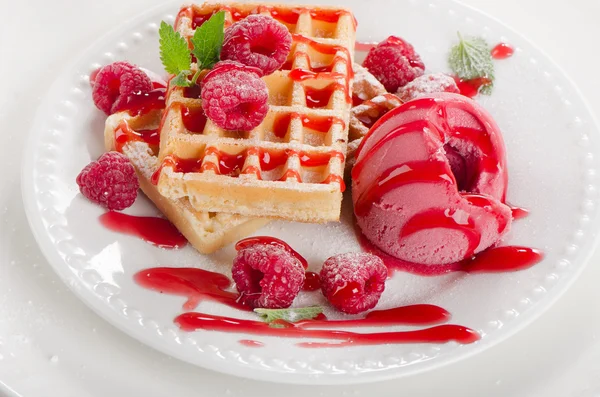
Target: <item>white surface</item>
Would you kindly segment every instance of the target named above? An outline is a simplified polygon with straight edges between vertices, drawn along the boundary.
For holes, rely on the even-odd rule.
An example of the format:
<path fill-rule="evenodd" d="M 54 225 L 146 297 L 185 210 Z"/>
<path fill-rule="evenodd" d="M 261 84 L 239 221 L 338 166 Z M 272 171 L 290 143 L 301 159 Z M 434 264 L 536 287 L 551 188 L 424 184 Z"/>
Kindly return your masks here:
<path fill-rule="evenodd" d="M 232 246 L 211 256 L 198 255 L 190 246 L 180 250 L 160 250 L 138 239 L 111 232 L 99 224 L 97 217 L 105 211 L 79 195 L 75 180 L 81 169 L 104 152 L 102 134 L 105 116 L 92 105 L 88 74 L 102 64 L 123 58 L 158 72 L 162 69 L 158 59 L 157 26 L 162 19 L 172 21 L 176 7 L 162 7 L 127 23 L 88 47 L 75 63 L 66 64 L 36 113 L 22 175 L 25 208 L 38 243 L 58 274 L 88 305 L 114 325 L 156 349 L 193 364 L 252 379 L 294 383 L 345 384 L 384 379 L 428 370 L 480 352 L 518 331 L 556 299 L 583 268 L 600 225 L 597 209 L 594 204 L 596 163 L 592 153 L 600 153 L 600 133 L 577 94 L 556 68 L 523 40 L 492 20 L 454 3 L 430 5 L 425 3 L 388 1 L 381 6 L 404 11 L 398 16 L 362 21 L 357 40 L 382 39 L 394 31 L 394 22 L 403 26 L 402 34 L 420 51 L 430 71 L 446 71 L 447 51 L 455 41 L 457 28 L 464 34 L 482 34 L 491 44 L 506 40 L 516 47 L 516 56 L 496 64 L 497 85 L 492 97 L 479 97 L 501 126 L 507 148 L 510 178 L 508 201 L 532 210 L 530 216 L 514 225 L 504 243 L 543 248 L 545 260 L 529 270 L 513 273 L 478 275 L 453 274 L 437 277 L 419 277 L 398 271 L 387 283 L 378 309 L 416 303 L 440 304 L 452 313 L 452 322 L 474 328 L 483 338 L 475 344 L 461 346 L 455 343 L 360 346 L 344 349 L 308 349 L 295 346 L 299 340 L 271 337 L 251 337 L 265 343 L 261 349 L 244 347 L 237 342 L 248 335 L 207 331 L 181 332 L 172 320 L 181 312 L 182 297 L 164 296 L 141 288 L 133 282 L 133 275 L 144 268 L 159 266 L 195 266 L 226 273 L 235 254 Z M 347 205 L 340 224 L 323 225 L 274 222 L 257 233 L 282 238 L 306 256 L 314 272 L 325 259 L 335 254 L 360 250 L 354 234 L 350 209 Z M 199 311 L 251 319 L 256 316 L 205 301 Z M 156 215 L 154 207 L 142 198 L 128 212 L 143 215 Z M 324 303 L 321 294 L 302 293 L 295 303 L 300 306 Z M 358 16 L 365 13 L 364 3 L 356 1 L 348 3 Z M 434 22 L 438 29 L 419 34 L 422 26 Z M 340 314 L 325 307 L 328 318 L 340 318 Z M 376 331 L 409 330 L 413 327 L 390 327 Z"/>
<path fill-rule="evenodd" d="M 5 83 L 0 105 L 5 143 L 12 145 L 1 160 L 5 172 L 2 177 L 0 244 L 0 299 L 2 310 L 0 318 L 0 379 L 24 396 L 53 395 L 143 395 L 147 396 L 178 395 L 198 395 L 198 390 L 203 390 L 205 395 L 274 395 L 282 393 L 282 387 L 219 375 L 184 364 L 155 352 L 125 336 L 90 312 L 59 282 L 41 256 L 31 237 L 21 207 L 17 174 L 24 131 L 28 130 L 30 119 L 29 109 L 47 89 L 49 78 L 58 74 L 60 66 L 94 38 L 136 12 L 142 1 L 132 1 L 119 5 L 120 11 L 113 10 L 118 2 L 53 5 L 38 2 L 34 5 L 12 4 L 2 14 L 1 49 L 13 62 L 4 62 L 0 66 Z M 599 301 L 595 286 L 600 272 L 595 266 L 597 255 L 585 274 L 554 307 L 531 326 L 507 341 L 479 355 L 452 366 L 406 379 L 358 387 L 286 388 L 286 395 L 305 395 L 309 393 L 327 395 L 396 395 L 399 390 L 410 395 L 494 395 L 595 396 L 600 394 L 600 343 L 596 338 L 600 330 Z M 573 77 L 596 109 L 600 104 L 600 82 L 596 76 L 597 56 L 589 53 L 600 30 L 593 24 L 600 7 L 583 1 L 569 3 L 569 7 L 507 1 L 498 4 L 472 1 L 515 27 L 543 48 Z M 30 29 L 26 31 L 18 28 L 22 20 L 13 16 L 26 16 Z M 537 15 L 540 20 L 531 20 L 525 15 Z M 24 32 L 16 38 L 14 32 Z"/>

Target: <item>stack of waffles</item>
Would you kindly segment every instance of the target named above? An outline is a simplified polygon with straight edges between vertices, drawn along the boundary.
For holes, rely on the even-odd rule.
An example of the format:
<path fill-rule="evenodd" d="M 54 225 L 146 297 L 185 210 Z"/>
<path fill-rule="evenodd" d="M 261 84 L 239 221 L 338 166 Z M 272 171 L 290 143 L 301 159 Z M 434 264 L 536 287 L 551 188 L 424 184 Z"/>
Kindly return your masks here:
<path fill-rule="evenodd" d="M 349 11 L 337 8 L 279 5 L 268 6 L 249 3 L 223 5 L 213 3 L 183 7 L 175 23 L 175 29 L 188 39 L 193 35 L 195 28 L 217 11 L 225 11 L 226 27 L 248 15 L 258 13 L 272 16 L 287 26 L 294 38 L 288 60 L 281 70 L 263 78 L 269 89 L 269 111 L 264 121 L 252 131 L 247 132 L 222 130 L 204 117 L 198 94 L 189 89 L 169 85 L 166 94 L 166 106 L 137 116 L 122 111 L 107 118 L 105 133 L 106 150 L 119 150 L 130 159 L 136 168 L 142 190 L 175 225 L 197 250 L 207 254 L 253 232 L 274 218 L 296 221 L 320 223 L 339 220 L 344 182 L 344 168 L 349 137 L 359 140 L 369 128 L 351 110 L 353 94 L 366 104 L 376 96 L 386 93 L 380 84 L 363 69 L 354 77 L 352 64 L 356 22 Z M 160 136 L 155 145 L 140 137 L 152 133 Z"/>

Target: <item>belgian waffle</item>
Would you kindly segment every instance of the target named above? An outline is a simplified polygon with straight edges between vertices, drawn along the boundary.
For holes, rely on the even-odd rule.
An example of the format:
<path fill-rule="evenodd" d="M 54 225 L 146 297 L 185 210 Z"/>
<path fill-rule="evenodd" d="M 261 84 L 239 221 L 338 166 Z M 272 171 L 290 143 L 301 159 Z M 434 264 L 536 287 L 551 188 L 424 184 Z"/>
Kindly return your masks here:
<path fill-rule="evenodd" d="M 251 132 L 224 131 L 208 120 L 194 123 L 193 129 L 185 121 L 186 115 L 201 114 L 201 102 L 191 90 L 170 86 L 167 95 L 167 109 L 162 129 L 159 156 L 161 164 L 158 177 L 158 189 L 162 195 L 171 199 L 187 198 L 196 210 L 233 213 L 249 216 L 271 217 L 306 222 L 324 222 L 338 220 L 344 186 L 343 175 L 351 104 L 353 51 L 355 36 L 355 19 L 348 10 L 337 8 L 241 3 L 236 5 L 212 4 L 195 5 L 181 9 L 174 28 L 189 40 L 198 25 L 219 10 L 225 11 L 227 25 L 254 13 L 270 15 L 285 24 L 293 35 L 293 42 L 289 57 L 282 69 L 264 78 L 269 90 L 269 111 L 264 121 Z"/>
<path fill-rule="evenodd" d="M 116 150 L 126 155 L 135 167 L 142 191 L 178 229 L 200 253 L 211 253 L 228 244 L 246 236 L 269 222 L 267 218 L 251 218 L 233 214 L 203 212 L 194 210 L 186 198 L 172 200 L 164 197 L 159 193 L 157 188 L 151 181 L 153 175 L 157 170 L 160 164 L 156 152 L 158 148 L 158 139 L 148 137 L 157 131 L 161 118 L 162 110 L 156 110 L 141 116 L 131 117 L 128 112 L 119 112 L 107 118 L 105 125 L 105 146 L 107 151 Z"/>
<path fill-rule="evenodd" d="M 349 128 L 349 140 L 347 151 L 346 170 L 350 169 L 353 165 L 355 161 L 354 155 L 364 136 L 368 133 L 371 126 L 388 111 L 404 103 L 395 95 L 387 92 L 383 85 L 371 74 L 363 67 L 354 63 L 354 94 L 355 102 L 359 102 L 351 110 Z"/>

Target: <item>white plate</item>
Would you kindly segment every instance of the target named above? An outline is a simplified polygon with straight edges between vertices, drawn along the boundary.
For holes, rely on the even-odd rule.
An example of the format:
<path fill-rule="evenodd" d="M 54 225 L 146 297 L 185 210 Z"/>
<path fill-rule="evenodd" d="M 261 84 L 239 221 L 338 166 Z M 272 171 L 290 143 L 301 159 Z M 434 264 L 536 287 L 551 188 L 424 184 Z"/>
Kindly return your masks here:
<path fill-rule="evenodd" d="M 539 247 L 547 253 L 545 261 L 526 271 L 497 275 L 449 275 L 432 279 L 398 273 L 390 280 L 379 307 L 413 303 L 439 304 L 453 313 L 453 322 L 472 327 L 482 334 L 482 340 L 473 345 L 396 345 L 317 350 L 297 348 L 291 340 L 253 337 L 266 343 L 260 350 L 239 345 L 240 335 L 214 332 L 181 333 L 171 320 L 180 312 L 184 298 L 161 295 L 138 287 L 131 278 L 136 271 L 157 265 L 196 266 L 227 272 L 234 252 L 230 247 L 211 257 L 200 256 L 190 248 L 179 251 L 162 251 L 136 239 L 106 231 L 96 220 L 103 211 L 80 196 L 74 179 L 83 166 L 102 153 L 103 115 L 92 106 L 87 76 L 96 67 L 122 58 L 159 71 L 156 28 L 161 20 L 172 21 L 177 6 L 161 7 L 126 23 L 91 46 L 58 77 L 37 113 L 23 165 L 23 194 L 28 217 L 37 240 L 52 266 L 80 298 L 108 321 L 148 345 L 186 361 L 212 369 L 250 378 L 295 383 L 353 383 L 400 376 L 437 367 L 479 352 L 518 331 L 550 305 L 562 293 L 584 267 L 600 222 L 596 205 L 596 156 L 599 152 L 598 128 L 575 88 L 547 58 L 518 35 L 492 19 L 459 4 L 443 2 L 389 1 L 378 2 L 378 6 L 389 11 L 369 20 L 370 8 L 362 1 L 344 2 L 353 8 L 359 20 L 358 40 L 380 39 L 392 33 L 403 36 L 415 45 L 430 71 L 446 71 L 445 57 L 458 29 L 465 34 L 483 35 L 490 43 L 506 41 L 517 47 L 514 58 L 497 62 L 497 85 L 493 96 L 479 98 L 502 128 L 507 146 L 510 176 L 509 201 L 532 210 L 530 217 L 516 223 L 507 243 Z M 274 223 L 259 232 L 283 238 L 306 256 L 315 270 L 331 254 L 357 249 L 347 207 L 343 223 L 324 226 Z M 141 198 L 127 213 L 156 214 L 154 207 Z M 202 309 L 230 315 L 235 313 L 203 303 Z M 318 294 L 299 298 L 298 306 L 320 299 Z"/>

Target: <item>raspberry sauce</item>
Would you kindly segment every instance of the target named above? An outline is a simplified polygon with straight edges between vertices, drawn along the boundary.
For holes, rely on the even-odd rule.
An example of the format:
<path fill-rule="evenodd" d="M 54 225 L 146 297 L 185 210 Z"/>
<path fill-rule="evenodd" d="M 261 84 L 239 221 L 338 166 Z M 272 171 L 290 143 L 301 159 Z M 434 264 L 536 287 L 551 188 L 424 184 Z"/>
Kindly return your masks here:
<path fill-rule="evenodd" d="M 286 162 L 289 154 L 284 151 L 268 151 L 260 150 L 259 155 L 260 166 L 262 170 L 266 171 L 270 171 L 281 166 L 283 166 Z"/>
<path fill-rule="evenodd" d="M 472 255 L 480 243 L 481 237 L 471 217 L 468 217 L 466 221 L 459 222 L 454 215 L 448 209 L 431 209 L 420 213 L 409 219 L 400 232 L 400 239 L 405 238 L 413 234 L 427 229 L 436 228 L 442 228 L 454 230 L 461 232 L 467 239 L 468 243 L 467 255 Z"/>
<path fill-rule="evenodd" d="M 286 181 L 289 179 L 294 179 L 298 182 L 302 182 L 302 180 L 301 176 L 297 171 L 293 170 L 287 170 L 279 180 L 280 181 Z"/>
<path fill-rule="evenodd" d="M 348 49 L 344 47 L 335 45 L 331 45 L 320 43 L 299 34 L 292 34 L 293 42 L 299 42 L 308 45 L 314 50 L 323 54 L 334 55 L 333 60 L 330 65 L 321 71 L 318 69 L 307 71 L 303 70 L 296 72 L 293 69 L 290 73 L 290 77 L 298 81 L 324 76 L 331 78 L 344 78 L 344 84 L 338 83 L 332 83 L 331 85 L 335 84 L 339 87 L 344 90 L 347 103 L 352 103 L 352 93 L 350 89 L 350 81 L 353 77 L 354 73 L 351 62 L 352 58 Z M 346 74 L 345 76 L 338 73 L 331 73 L 333 66 L 339 62 L 345 64 Z M 307 54 L 299 52 L 295 56 L 304 56 L 308 58 Z"/>
<path fill-rule="evenodd" d="M 115 137 L 115 149 L 121 153 L 123 148 L 128 142 L 138 141 L 147 143 L 154 152 L 157 152 L 160 141 L 160 134 L 158 129 L 150 130 L 142 130 L 134 131 L 126 121 L 122 121 L 114 131 Z"/>
<path fill-rule="evenodd" d="M 279 239 L 273 237 L 267 236 L 254 236 L 241 240 L 236 243 L 235 248 L 238 251 L 256 244 L 272 245 L 283 249 L 289 252 L 293 256 L 302 264 L 305 269 L 308 267 L 308 263 L 306 259 L 285 242 Z"/>
<path fill-rule="evenodd" d="M 305 320 L 295 323 L 277 321 L 281 328 L 275 328 L 262 321 L 247 320 L 196 312 L 188 312 L 175 317 L 174 322 L 184 331 L 206 330 L 292 338 L 324 339 L 339 342 L 299 343 L 300 347 L 316 347 L 327 346 L 334 347 L 396 343 L 443 343 L 453 341 L 461 343 L 472 343 L 480 339 L 479 334 L 468 328 L 458 325 L 436 325 L 450 321 L 450 313 L 440 307 L 432 305 L 413 305 L 373 311 L 361 319 L 343 320 L 329 320 L 322 314 L 311 320 Z M 250 308 L 239 303 L 239 294 L 227 291 L 231 286 L 231 281 L 224 275 L 195 268 L 174 268 L 162 267 L 143 270 L 134 275 L 136 282 L 143 287 L 159 292 L 188 297 L 183 306 L 184 310 L 192 310 L 203 300 L 210 300 L 249 312 Z M 434 326 L 420 330 L 399 332 L 356 333 L 340 330 L 341 327 L 370 327 L 395 325 Z M 242 240 L 235 245 L 238 250 L 253 244 L 273 244 L 294 253 L 304 261 L 302 257 L 281 240 L 262 236 Z M 315 290 L 319 288 L 318 275 L 308 272 L 307 281 L 304 286 L 303 290 Z M 253 347 L 263 344 L 253 340 L 242 340 L 239 343 Z M 352 294 L 352 286 L 349 286 L 349 294 Z"/>
<path fill-rule="evenodd" d="M 325 180 L 320 183 L 324 184 L 337 183 L 340 185 L 340 190 L 342 193 L 346 190 L 346 186 L 344 181 L 342 177 L 338 175 L 330 174 Z"/>
<path fill-rule="evenodd" d="M 111 211 L 101 215 L 99 219 L 102 225 L 113 231 L 138 237 L 152 244 L 161 248 L 179 248 L 185 246 L 187 242 L 186 238 L 178 231 L 176 227 L 167 220 L 162 218 L 133 216 L 117 212 Z"/>
<path fill-rule="evenodd" d="M 137 116 L 145 114 L 153 110 L 165 109 L 165 98 L 166 88 L 158 88 L 146 93 L 140 93 L 131 95 L 125 103 L 117 109 L 115 109 L 115 112 L 126 111 L 132 116 Z"/>
<path fill-rule="evenodd" d="M 332 116 L 303 115 L 299 113 L 288 113 L 280 116 L 273 122 L 273 132 L 276 137 L 283 138 L 286 136 L 289 129 L 289 125 L 292 119 L 300 119 L 302 123 L 303 127 L 319 132 L 325 133 L 329 132 L 334 125 L 341 125 L 342 129 L 346 127 L 344 121 L 339 118 Z"/>
<path fill-rule="evenodd" d="M 454 177 L 446 165 L 446 164 L 440 161 L 416 161 L 389 169 L 380 176 L 377 179 L 370 188 L 365 190 L 358 198 L 354 207 L 355 214 L 358 216 L 364 216 L 368 214 L 372 207 L 379 199 L 392 190 L 404 185 L 416 183 L 441 183 L 456 184 Z M 352 171 L 353 178 L 361 172 L 360 164 L 363 162 L 357 162 Z"/>
<path fill-rule="evenodd" d="M 206 330 L 292 338 L 304 338 L 338 340 L 338 343 L 319 343 L 311 342 L 298 344 L 298 346 L 310 348 L 331 347 L 341 347 L 363 345 L 390 344 L 419 343 L 445 343 L 453 341 L 464 344 L 474 343 L 481 338 L 476 331 L 457 325 L 441 325 L 420 330 L 395 332 L 367 333 L 359 333 L 344 331 L 337 329 L 308 329 L 309 321 L 299 325 L 287 323 L 287 327 L 275 328 L 264 322 L 226 317 L 194 312 L 189 312 L 177 316 L 174 321 L 184 331 Z M 387 324 L 404 324 L 403 318 Z M 346 325 L 344 320 L 335 325 Z M 360 325 L 369 326 L 368 321 Z"/>
<path fill-rule="evenodd" d="M 321 287 L 321 282 L 319 274 L 314 272 L 308 272 L 308 270 L 305 274 L 305 281 L 302 288 L 303 291 L 315 291 L 320 289 Z"/>
<path fill-rule="evenodd" d="M 212 272 L 196 268 L 178 268 L 161 267 L 143 270 L 135 274 L 134 279 L 139 285 L 145 288 L 163 293 L 183 296 L 187 297 L 187 301 L 183 304 L 183 309 L 189 311 L 195 309 L 202 300 L 210 300 L 218 302 L 228 306 L 247 311 L 251 311 L 251 308 L 238 303 L 239 293 L 225 291 L 231 286 L 231 282 L 229 278 L 219 273 Z"/>
<path fill-rule="evenodd" d="M 514 48 L 510 45 L 506 43 L 498 43 L 491 51 L 491 55 L 493 59 L 502 60 L 500 59 L 505 59 L 511 57 L 514 53 Z"/>
<path fill-rule="evenodd" d="M 308 116 L 304 115 L 306 116 L 302 116 L 301 120 L 304 127 L 320 132 L 326 133 L 330 131 L 334 124 L 340 125 L 343 130 L 345 126 L 344 121 L 339 118 L 331 116 L 321 116 L 323 117 L 315 116 Z"/>
<path fill-rule="evenodd" d="M 243 339 L 244 340 L 240 340 L 237 342 L 244 346 L 249 347 L 255 348 L 262 347 L 265 345 L 261 342 L 253 340 Z"/>
<path fill-rule="evenodd" d="M 343 161 L 344 161 L 345 157 L 341 152 L 336 151 L 332 151 L 327 153 L 313 153 L 299 152 L 300 165 L 307 167 L 313 167 L 324 166 L 328 164 L 332 158 L 336 157 Z"/>
<path fill-rule="evenodd" d="M 188 107 L 182 105 L 181 110 L 181 115 L 183 123 L 186 129 L 194 133 L 202 133 L 204 130 L 207 121 L 207 117 L 206 117 L 202 108 L 189 109 Z"/>
<path fill-rule="evenodd" d="M 219 150 L 211 146 L 205 153 L 206 156 L 213 155 L 218 158 L 218 173 L 222 175 L 237 176 L 241 171 L 243 167 L 246 157 L 246 150 L 236 154 L 229 154 L 223 151 L 219 151 Z"/>
<path fill-rule="evenodd" d="M 299 17 L 303 10 L 302 8 L 297 8 L 291 9 L 269 6 L 260 6 L 258 12 L 269 11 L 272 17 L 278 21 L 283 23 L 287 25 L 296 25 L 298 21 Z"/>
<path fill-rule="evenodd" d="M 332 95 L 335 90 L 339 88 L 339 84 L 335 83 L 332 83 L 327 86 L 321 89 L 305 86 L 304 88 L 306 100 L 306 105 L 310 108 L 323 108 L 328 106 Z"/>
<path fill-rule="evenodd" d="M 522 219 L 528 216 L 529 214 L 529 210 L 524 208 L 511 206 L 512 216 L 514 220 Z"/>
<path fill-rule="evenodd" d="M 289 125 L 292 117 L 293 116 L 297 115 L 297 113 L 289 113 L 278 116 L 274 121 L 273 126 L 273 133 L 276 137 L 280 138 L 284 138 L 287 134 L 289 129 Z"/>
<path fill-rule="evenodd" d="M 357 228 L 358 239 L 364 251 L 375 255 L 381 258 L 386 266 L 391 271 L 402 271 L 423 276 L 436 276 L 454 272 L 479 273 L 494 273 L 518 271 L 527 269 L 540 262 L 544 256 L 540 250 L 525 247 L 513 246 L 493 247 L 474 255 L 469 258 L 457 263 L 438 265 L 424 265 L 401 260 L 391 256 L 383 252 L 373 245 Z"/>
<path fill-rule="evenodd" d="M 456 83 L 460 93 L 461 94 L 470 98 L 475 97 L 479 92 L 482 87 L 491 83 L 491 80 L 485 77 L 477 78 L 469 80 L 460 79 L 456 76 L 452 76 Z"/>

